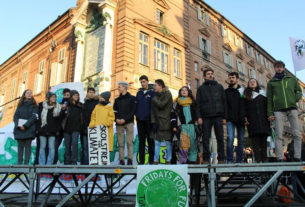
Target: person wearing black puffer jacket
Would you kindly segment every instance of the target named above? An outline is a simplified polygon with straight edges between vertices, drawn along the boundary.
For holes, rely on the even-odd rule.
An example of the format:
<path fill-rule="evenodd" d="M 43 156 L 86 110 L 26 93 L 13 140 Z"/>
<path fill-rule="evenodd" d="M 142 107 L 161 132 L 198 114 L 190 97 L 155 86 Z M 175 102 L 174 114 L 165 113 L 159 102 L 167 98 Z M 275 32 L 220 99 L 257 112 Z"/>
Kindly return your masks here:
<path fill-rule="evenodd" d="M 136 98 L 130 94 L 127 90 L 129 85 L 127 82 L 122 81 L 118 83 L 118 88 L 120 95 L 119 97 L 115 99 L 115 102 L 113 108 L 114 109 L 116 126 L 117 136 L 119 148 L 119 153 L 120 165 L 124 165 L 125 164 L 124 157 L 124 131 L 126 131 L 126 138 L 128 153 L 128 160 L 127 164 L 132 166 L 133 158 L 133 149 L 134 127 L 134 117 L 136 109 Z"/>
<path fill-rule="evenodd" d="M 18 106 L 16 110 L 13 118 L 15 126 L 14 129 L 14 136 L 18 143 L 18 164 L 23 164 L 28 165 L 30 160 L 31 150 L 31 141 L 35 138 L 36 134 L 36 123 L 38 119 L 38 108 L 35 99 L 33 98 L 32 91 L 28 89 L 24 91 L 19 101 Z M 25 159 L 22 159 L 24 155 Z"/>
<path fill-rule="evenodd" d="M 62 106 L 62 110 L 63 118 L 62 125 L 64 133 L 65 147 L 64 163 L 67 164 L 71 164 L 75 165 L 77 164 L 78 156 L 78 141 L 82 127 L 82 111 L 83 105 L 79 101 L 79 95 L 78 91 L 72 89 L 71 93 L 71 97 L 68 103 L 68 106 Z"/>
<path fill-rule="evenodd" d="M 209 143 L 211 135 L 211 130 L 214 125 L 215 134 L 217 141 L 218 163 L 225 163 L 224 148 L 224 137 L 223 126 L 226 122 L 225 117 L 227 116 L 226 101 L 225 92 L 223 86 L 217 82 L 214 78 L 214 70 L 210 69 L 204 70 L 204 76 L 205 82 L 198 88 L 196 98 L 197 112 L 198 124 L 203 126 L 203 154 L 204 164 L 208 164 L 210 161 L 210 154 Z"/>
<path fill-rule="evenodd" d="M 254 152 L 255 161 L 259 163 L 260 162 L 267 162 L 267 138 L 270 134 L 270 124 L 268 120 L 267 111 L 267 99 L 265 91 L 260 88 L 256 79 L 251 78 L 248 83 L 248 87 L 246 88 L 244 93 L 245 95 L 245 109 L 247 120 L 247 125 L 249 136 L 252 142 L 252 145 Z"/>
<path fill-rule="evenodd" d="M 83 120 L 81 138 L 82 151 L 81 156 L 81 163 L 84 165 L 88 165 L 89 163 L 88 144 L 88 128 L 91 118 L 92 113 L 95 107 L 99 102 L 98 97 L 95 96 L 95 89 L 91 87 L 90 86 L 87 90 L 87 94 L 84 105 L 83 106 L 83 113 L 82 111 L 83 116 Z"/>
<path fill-rule="evenodd" d="M 42 108 L 40 108 L 39 114 L 40 120 L 38 126 L 39 135 L 40 140 L 39 153 L 39 164 L 42 165 L 52 165 L 54 160 L 55 152 L 55 135 L 59 135 L 60 123 L 60 119 L 61 105 L 56 102 L 56 94 L 51 92 L 46 93 L 47 101 L 46 99 L 43 103 L 42 101 Z M 46 147 L 48 145 L 48 152 L 47 161 L 46 158 Z"/>

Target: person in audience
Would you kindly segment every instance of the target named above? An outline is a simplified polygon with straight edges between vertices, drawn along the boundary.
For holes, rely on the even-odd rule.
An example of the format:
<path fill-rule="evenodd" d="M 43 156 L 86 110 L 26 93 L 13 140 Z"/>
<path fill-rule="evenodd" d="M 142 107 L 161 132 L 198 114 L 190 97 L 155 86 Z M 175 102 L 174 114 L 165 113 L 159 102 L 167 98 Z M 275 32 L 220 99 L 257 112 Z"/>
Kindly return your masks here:
<path fill-rule="evenodd" d="M 264 90 L 260 88 L 257 79 L 252 78 L 248 81 L 248 85 L 244 92 L 245 96 L 245 112 L 247 120 L 246 122 L 249 136 L 252 142 L 252 147 L 254 151 L 254 157 L 256 162 L 267 162 L 267 138 L 270 134 L 270 123 L 268 122 L 267 111 L 267 99 L 266 94 Z"/>
<path fill-rule="evenodd" d="M 92 112 L 97 104 L 99 103 L 98 97 L 95 96 L 95 89 L 91 87 L 90 86 L 87 90 L 87 96 L 86 96 L 82 114 L 83 120 L 81 138 L 82 149 L 81 158 L 81 162 L 83 165 L 87 165 L 89 164 L 88 151 L 88 128 L 90 121 Z"/>
<path fill-rule="evenodd" d="M 59 132 L 57 136 L 56 134 L 55 145 L 55 149 L 54 164 L 57 164 L 58 160 L 58 151 L 61 144 L 64 136 L 62 126 L 59 130 Z M 60 103 L 64 108 L 67 107 L 69 99 L 70 99 L 70 89 L 68 88 L 64 88 L 63 91 L 63 98 L 60 102 Z"/>
<path fill-rule="evenodd" d="M 56 102 L 57 97 L 55 93 L 49 92 L 46 95 L 47 100 L 45 100 L 42 104 L 42 109 L 40 109 L 39 114 L 39 125 L 38 129 L 40 137 L 39 158 L 39 164 L 42 165 L 52 165 L 54 160 L 55 152 L 55 136 L 58 135 L 60 127 L 60 119 L 61 105 Z M 48 155 L 46 160 L 46 147 L 48 144 Z"/>
<path fill-rule="evenodd" d="M 225 118 L 227 117 L 226 95 L 223 86 L 216 81 L 214 77 L 214 70 L 209 68 L 203 71 L 205 82 L 198 88 L 196 98 L 197 112 L 198 124 L 202 125 L 203 131 L 203 154 L 204 164 L 209 164 L 211 154 L 210 149 L 210 145 L 211 130 L 214 125 L 215 134 L 217 140 L 218 162 L 220 164 L 225 164 L 224 145 L 224 135 L 223 126 L 226 122 Z"/>
<path fill-rule="evenodd" d="M 83 105 L 79 102 L 80 98 L 79 96 L 79 92 L 75 90 L 71 90 L 71 96 L 68 102 L 68 103 L 67 107 L 66 105 L 62 106 L 62 113 L 63 117 L 62 126 L 64 134 L 65 146 L 64 164 L 69 164 L 76 165 L 78 160 L 78 142 L 80 135 L 80 134 L 82 127 L 82 111 Z"/>
<path fill-rule="evenodd" d="M 134 127 L 134 117 L 136 109 L 136 101 L 135 97 L 130 94 L 127 90 L 128 90 L 129 85 L 126 81 L 122 81 L 118 83 L 118 90 L 120 94 L 118 98 L 115 99 L 114 105 L 113 110 L 114 108 L 116 127 L 117 134 L 119 149 L 119 153 L 120 165 L 125 165 L 124 138 L 124 133 L 126 130 L 126 138 L 128 154 L 128 158 L 127 165 L 132 165 L 133 163 L 133 149 Z"/>
<path fill-rule="evenodd" d="M 180 136 L 180 144 L 178 154 L 180 164 L 188 164 L 186 163 L 192 164 L 196 163 L 198 150 L 197 151 L 196 135 L 195 131 L 196 113 L 196 103 L 192 94 L 192 91 L 187 86 L 183 86 L 179 91 L 179 95 L 173 106 L 173 109 L 171 121 L 174 133 L 178 133 Z"/>
<path fill-rule="evenodd" d="M 144 163 L 145 165 L 145 154 L 146 142 L 147 140 L 148 148 L 149 159 L 149 164 L 153 164 L 154 150 L 154 140 L 150 138 L 151 124 L 150 120 L 151 116 L 151 102 L 154 95 L 155 94 L 153 89 L 149 87 L 149 84 L 148 77 L 144 75 L 142 75 L 139 79 L 139 80 L 141 84 L 142 88 L 139 89 L 136 96 L 136 115 L 137 125 L 139 140 L 139 164 L 143 165 Z"/>
<path fill-rule="evenodd" d="M 161 79 L 156 79 L 154 86 L 155 95 L 152 100 L 151 113 L 151 121 L 152 125 L 151 127 L 152 133 L 152 137 L 155 141 L 154 164 L 158 164 L 160 159 L 159 157 L 160 153 L 161 142 L 165 140 L 167 148 L 166 151 L 166 164 L 170 164 L 172 156 L 172 144 L 171 140 L 172 136 L 171 122 L 170 117 L 171 119 L 171 113 L 173 105 L 173 101 L 171 92 L 169 90 L 165 85 L 164 81 Z"/>
<path fill-rule="evenodd" d="M 229 82 L 229 87 L 225 90 L 227 107 L 227 119 L 226 117 L 227 125 L 227 164 L 233 163 L 233 158 L 234 148 L 233 144 L 235 136 L 235 130 L 237 130 L 237 134 L 238 144 L 236 150 L 236 163 L 242 163 L 243 161 L 244 140 L 245 126 L 245 117 L 244 94 L 244 88 L 238 84 L 239 80 L 239 74 L 236 72 L 232 72 L 228 74 Z"/>
<path fill-rule="evenodd" d="M 300 161 L 301 157 L 301 149 L 302 141 L 298 117 L 297 102 L 301 99 L 302 95 L 302 90 L 297 80 L 289 74 L 285 72 L 285 64 L 281 61 L 276 61 L 274 64 L 275 76 L 267 83 L 267 113 L 269 121 L 275 121 L 275 149 L 276 153 L 277 161 L 282 162 L 284 161 L 283 146 L 283 133 L 284 123 L 288 118 L 290 125 L 294 140 L 294 161 Z"/>
<path fill-rule="evenodd" d="M 13 118 L 14 124 L 15 124 L 14 129 L 14 136 L 17 141 L 18 145 L 18 163 L 19 165 L 23 164 L 28 165 L 30 161 L 31 149 L 31 141 L 35 138 L 36 132 L 36 123 L 38 119 L 38 108 L 35 100 L 32 94 L 32 90 L 26 89 L 23 93 L 18 103 L 18 105 Z"/>
<path fill-rule="evenodd" d="M 97 126 L 102 125 L 106 126 L 108 129 L 108 134 L 109 152 L 113 151 L 114 138 L 113 127 L 115 117 L 112 104 L 110 102 L 111 93 L 108 91 L 104 91 L 106 92 L 101 93 L 99 97 L 99 101 L 98 105 L 96 105 L 92 113 L 91 118 L 89 125 L 90 128 L 93 128 Z"/>

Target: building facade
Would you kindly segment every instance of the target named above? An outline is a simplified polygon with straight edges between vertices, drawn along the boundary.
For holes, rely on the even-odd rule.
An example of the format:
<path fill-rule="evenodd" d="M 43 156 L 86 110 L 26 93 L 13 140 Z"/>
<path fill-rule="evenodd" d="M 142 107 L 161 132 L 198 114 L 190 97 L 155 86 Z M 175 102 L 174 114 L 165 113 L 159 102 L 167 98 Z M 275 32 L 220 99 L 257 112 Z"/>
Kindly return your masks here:
<path fill-rule="evenodd" d="M 144 74 L 148 76 L 151 82 L 159 78 L 163 79 L 175 98 L 180 87 L 188 84 L 193 90 L 194 95 L 203 81 L 203 69 L 214 68 L 217 81 L 227 87 L 227 76 L 229 72 L 234 71 L 239 72 L 241 85 L 246 86 L 248 80 L 252 77 L 257 79 L 262 88 L 266 88 L 267 83 L 273 76 L 273 63 L 275 59 L 249 37 L 223 16 L 201 0 L 78 0 L 75 8 L 71 8 L 52 23 L 0 66 L 0 106 L 20 96 L 25 88 L 32 89 L 38 102 L 42 101 L 50 87 L 62 82 L 83 82 L 85 87 L 91 86 L 96 88 L 97 92 L 108 90 L 112 91 L 112 99 L 118 95 L 117 82 L 123 80 L 131 83 L 130 92 L 135 94 L 140 86 L 139 77 Z M 12 117 L 18 101 L 13 101 L 1 108 L 6 109 L 4 118 L 0 124 L 1 127 L 12 121 Z M 303 102 L 300 106 L 304 109 Z"/>

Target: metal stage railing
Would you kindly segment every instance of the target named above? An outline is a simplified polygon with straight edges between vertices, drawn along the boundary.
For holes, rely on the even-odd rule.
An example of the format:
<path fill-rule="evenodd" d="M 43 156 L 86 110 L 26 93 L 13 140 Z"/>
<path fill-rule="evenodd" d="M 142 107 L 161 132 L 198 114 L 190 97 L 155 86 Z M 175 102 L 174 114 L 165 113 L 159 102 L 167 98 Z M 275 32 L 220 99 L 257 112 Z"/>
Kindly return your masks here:
<path fill-rule="evenodd" d="M 20 201 L 22 196 L 28 198 L 24 201 L 29 206 L 48 206 L 51 195 L 58 194 L 65 197 L 59 199 L 55 206 L 61 206 L 71 204 L 75 206 L 86 206 L 90 204 L 107 203 L 120 196 L 127 196 L 121 192 L 132 182 L 135 181 L 137 174 L 137 166 L 86 166 L 64 165 L 38 166 L 11 165 L 7 166 L 0 166 L 0 175 L 2 175 L 0 182 L 0 207 L 15 200 Z M 301 202 L 305 202 L 296 189 L 298 185 L 305 195 L 305 188 L 296 175 L 296 172 L 305 176 L 305 163 L 284 162 L 284 163 L 244 164 L 195 165 L 188 165 L 188 172 L 190 179 L 190 206 L 205 202 L 207 206 L 215 206 L 218 199 L 224 196 L 231 196 L 235 193 L 242 194 L 240 191 L 247 188 L 255 189 L 254 193 L 245 191 L 248 197 L 250 194 L 252 197 L 244 206 L 252 206 L 265 192 L 270 196 L 276 196 L 277 189 L 279 184 L 285 185 L 294 194 L 293 198 Z M 17 181 L 25 188 L 24 192 L 11 192 L 10 188 Z M 48 175 L 49 181 L 46 186 L 40 187 L 41 175 Z M 68 187 L 60 178 L 66 175 L 72 176 L 71 182 Z M 102 185 L 97 181 L 100 175 L 103 177 L 105 183 Z M 64 193 L 55 192 L 55 186 L 58 186 Z M 78 175 L 82 175 L 83 179 L 78 179 Z M 134 198 L 133 205 L 136 203 Z M 8 196 L 12 194 L 17 196 Z M 135 198 L 135 194 L 131 195 Z"/>

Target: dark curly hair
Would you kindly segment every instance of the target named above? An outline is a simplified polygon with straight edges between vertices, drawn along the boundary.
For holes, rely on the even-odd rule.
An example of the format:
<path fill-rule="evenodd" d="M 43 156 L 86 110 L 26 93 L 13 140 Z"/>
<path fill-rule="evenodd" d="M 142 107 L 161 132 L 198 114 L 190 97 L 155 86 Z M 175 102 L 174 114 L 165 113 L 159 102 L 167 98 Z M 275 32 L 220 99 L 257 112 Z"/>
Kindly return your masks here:
<path fill-rule="evenodd" d="M 183 88 L 186 88 L 188 92 L 188 97 L 190 97 L 194 104 L 195 102 L 195 101 L 194 97 L 192 93 L 192 90 L 187 86 L 183 86 L 183 87 L 179 89 L 179 91 L 178 98 L 182 97 L 182 94 L 181 93 Z"/>

